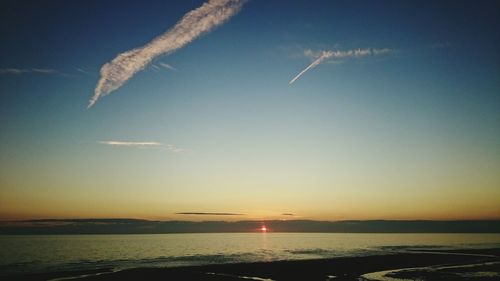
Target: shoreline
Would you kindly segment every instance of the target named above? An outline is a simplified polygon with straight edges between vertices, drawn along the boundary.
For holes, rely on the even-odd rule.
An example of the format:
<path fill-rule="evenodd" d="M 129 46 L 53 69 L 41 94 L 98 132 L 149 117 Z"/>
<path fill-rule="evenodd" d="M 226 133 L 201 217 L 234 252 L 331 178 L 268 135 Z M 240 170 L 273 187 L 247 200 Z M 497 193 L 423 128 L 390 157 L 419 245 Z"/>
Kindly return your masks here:
<path fill-rule="evenodd" d="M 483 266 L 482 272 L 485 266 L 490 265 L 489 269 L 493 271 L 488 275 L 474 277 L 470 274 L 462 279 L 457 278 L 452 280 L 495 280 L 500 274 L 500 248 L 492 248 L 488 249 L 471 249 L 444 251 L 440 250 L 428 250 L 424 252 L 414 251 L 398 251 L 377 255 L 320 259 L 225 264 L 163 268 L 136 268 L 119 270 L 105 269 L 91 271 L 69 272 L 60 272 L 11 276 L 5 276 L 5 280 L 82 280 L 86 281 L 97 280 L 203 280 L 211 281 L 216 280 L 226 281 L 247 280 L 269 281 L 274 280 L 369 280 L 370 273 L 387 272 L 395 276 L 402 274 L 407 278 L 412 276 L 408 269 L 413 269 L 421 273 L 422 270 L 429 268 L 436 270 L 440 267 L 447 270 L 448 277 L 454 275 L 448 271 L 455 268 L 463 271 L 463 268 L 472 265 Z M 433 276 L 433 271 L 425 273 L 427 277 Z"/>

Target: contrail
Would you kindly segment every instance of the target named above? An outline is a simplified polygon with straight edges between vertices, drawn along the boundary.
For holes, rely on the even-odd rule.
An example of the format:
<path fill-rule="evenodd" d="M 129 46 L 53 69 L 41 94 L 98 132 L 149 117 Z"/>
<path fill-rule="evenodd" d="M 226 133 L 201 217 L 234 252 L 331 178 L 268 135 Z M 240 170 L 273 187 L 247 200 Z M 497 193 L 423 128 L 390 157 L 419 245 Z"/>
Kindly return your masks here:
<path fill-rule="evenodd" d="M 58 71 L 54 70 L 55 69 L 35 68 L 0 68 L 0 74 L 28 74 L 32 73 L 45 74 L 58 74 Z"/>
<path fill-rule="evenodd" d="M 333 56 L 333 52 L 329 51 L 323 51 L 319 58 L 314 61 L 307 67 L 303 70 L 290 81 L 289 84 L 291 84 L 295 82 L 298 78 L 304 74 L 304 73 L 320 64 L 320 63 L 326 59 L 331 58 L 329 57 Z"/>
<path fill-rule="evenodd" d="M 173 27 L 163 34 L 157 37 L 145 45 L 122 53 L 118 55 L 110 62 L 103 65 L 100 71 L 101 76 L 96 86 L 93 97 L 89 101 L 88 108 L 92 107 L 101 96 L 104 96 L 119 88 L 137 73 L 145 68 L 155 58 L 161 55 L 169 54 L 181 48 L 191 42 L 198 37 L 220 25 L 239 12 L 246 0 L 210 0 L 199 7 L 189 12 Z"/>
<path fill-rule="evenodd" d="M 176 68 L 168 64 L 162 62 L 158 63 L 163 67 L 170 70 L 177 71 L 178 71 Z"/>
<path fill-rule="evenodd" d="M 332 58 L 336 58 L 338 59 L 352 57 L 362 57 L 372 55 L 379 55 L 387 53 L 392 50 L 387 48 L 379 49 L 371 49 L 369 48 L 365 49 L 361 49 L 356 49 L 344 51 L 339 50 L 333 51 L 328 51 L 314 52 L 310 50 L 305 50 L 304 55 L 311 57 L 317 58 L 307 67 L 303 70 L 290 81 L 289 84 L 293 83 L 306 72 L 311 69 L 317 66 L 327 59 Z"/>

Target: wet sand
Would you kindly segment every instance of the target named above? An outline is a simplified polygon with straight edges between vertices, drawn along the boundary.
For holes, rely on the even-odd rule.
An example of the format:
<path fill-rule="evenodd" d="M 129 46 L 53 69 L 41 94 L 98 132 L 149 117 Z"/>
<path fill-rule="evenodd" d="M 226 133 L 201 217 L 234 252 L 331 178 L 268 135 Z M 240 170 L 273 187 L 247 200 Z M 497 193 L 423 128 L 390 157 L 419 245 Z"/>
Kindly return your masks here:
<path fill-rule="evenodd" d="M 326 259 L 287 261 L 247 263 L 195 266 L 172 268 L 139 268 L 116 271 L 58 273 L 17 276 L 5 280 L 149 280 L 218 280 L 224 281 L 235 280 L 356 280 L 363 280 L 363 276 L 377 276 L 376 272 L 383 272 L 393 279 L 379 279 L 383 280 L 401 280 L 397 277 L 413 280 L 420 278 L 424 280 L 498 280 L 500 268 L 500 249 L 470 249 L 460 251 L 456 250 L 452 251 L 415 251 L 395 252 L 388 254 L 358 257 L 345 257 Z"/>

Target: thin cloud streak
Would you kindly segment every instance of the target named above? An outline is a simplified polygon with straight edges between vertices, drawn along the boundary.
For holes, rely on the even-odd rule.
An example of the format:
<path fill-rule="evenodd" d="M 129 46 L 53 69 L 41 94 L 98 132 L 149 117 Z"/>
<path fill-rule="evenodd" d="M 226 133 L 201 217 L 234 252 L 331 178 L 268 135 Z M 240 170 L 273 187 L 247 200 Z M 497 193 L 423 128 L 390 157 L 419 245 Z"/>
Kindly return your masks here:
<path fill-rule="evenodd" d="M 35 73 L 40 74 L 56 74 L 59 72 L 53 69 L 37 68 L 1 68 L 0 70 L 0 74 L 16 74 L 14 75 L 25 74 Z"/>
<path fill-rule="evenodd" d="M 331 58 L 336 59 L 350 58 L 353 57 L 358 58 L 373 55 L 379 55 L 386 54 L 392 50 L 387 48 L 377 49 L 370 48 L 364 49 L 357 49 L 350 50 L 344 51 L 339 50 L 331 51 L 332 50 L 315 52 L 311 50 L 305 50 L 303 54 L 307 57 L 313 58 L 314 60 L 311 64 L 294 77 L 289 83 L 289 85 L 293 83 L 305 73 L 310 70 L 314 68 L 326 60 Z"/>
<path fill-rule="evenodd" d="M 176 68 L 168 64 L 160 62 L 159 65 L 167 69 L 175 71 L 178 71 Z"/>
<path fill-rule="evenodd" d="M 89 75 L 94 75 L 94 73 L 91 73 L 93 72 L 87 70 L 83 68 L 76 68 L 77 71 L 84 74 Z"/>
<path fill-rule="evenodd" d="M 329 52 L 324 52 L 321 56 L 314 61 L 307 67 L 294 77 L 289 83 L 290 84 L 294 83 L 297 79 L 301 77 L 304 73 L 320 64 L 321 62 L 330 57 L 331 57 L 331 53 Z"/>
<path fill-rule="evenodd" d="M 119 88 L 136 74 L 150 64 L 152 60 L 159 56 L 172 53 L 188 44 L 198 37 L 210 31 L 228 20 L 240 11 L 246 0 L 210 0 L 199 7 L 189 12 L 172 28 L 165 33 L 157 37 L 147 44 L 141 47 L 124 52 L 120 54 L 110 62 L 103 65 L 100 71 L 101 75 L 94 92 L 93 96 L 89 101 L 88 108 L 92 107 L 102 95 L 104 96 Z"/>
<path fill-rule="evenodd" d="M 240 216 L 245 214 L 235 213 L 234 213 L 216 212 L 180 212 L 174 214 L 183 215 L 208 215 L 225 216 Z"/>
<path fill-rule="evenodd" d="M 117 146 L 137 146 L 141 147 L 152 146 L 161 146 L 162 144 L 163 143 L 155 142 L 139 142 L 121 141 L 100 141 L 99 143 L 108 145 Z"/>
<path fill-rule="evenodd" d="M 178 153 L 181 152 L 185 151 L 185 150 L 176 146 L 172 144 L 166 144 L 159 142 L 144 142 L 122 141 L 114 141 L 110 140 L 112 141 L 99 141 L 100 144 L 108 145 L 113 146 L 129 147 L 144 148 L 163 148 L 170 151 Z"/>

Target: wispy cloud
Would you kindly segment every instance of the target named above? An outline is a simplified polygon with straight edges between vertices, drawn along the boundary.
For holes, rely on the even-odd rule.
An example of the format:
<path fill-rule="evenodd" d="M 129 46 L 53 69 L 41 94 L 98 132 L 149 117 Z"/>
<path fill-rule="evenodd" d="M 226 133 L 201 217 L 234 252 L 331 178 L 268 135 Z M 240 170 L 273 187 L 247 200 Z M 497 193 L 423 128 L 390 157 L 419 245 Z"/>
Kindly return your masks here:
<path fill-rule="evenodd" d="M 99 141 L 100 144 L 108 145 L 113 146 L 132 147 L 141 148 L 163 148 L 173 152 L 181 152 L 185 151 L 185 150 L 176 146 L 172 144 L 163 144 L 165 143 L 151 141 L 147 142 L 123 141 L 120 141 L 109 140 L 105 141 Z"/>
<path fill-rule="evenodd" d="M 141 142 L 121 141 L 100 141 L 99 143 L 108 145 L 117 146 L 123 146 L 142 147 L 146 147 L 150 146 L 151 147 L 164 145 L 162 143 L 156 142 Z"/>
<path fill-rule="evenodd" d="M 76 68 L 76 72 L 77 71 L 84 74 L 89 75 L 94 75 L 94 73 L 90 71 L 85 68 L 81 67 L 83 68 Z"/>
<path fill-rule="evenodd" d="M 159 65 L 167 69 L 175 71 L 178 71 L 176 68 L 168 64 L 161 62 L 160 61 Z"/>
<path fill-rule="evenodd" d="M 317 66 L 323 62 L 329 59 L 336 60 L 334 59 L 357 58 L 375 55 L 380 55 L 385 54 L 391 52 L 391 49 L 385 48 L 379 49 L 371 48 L 367 48 L 363 49 L 357 48 L 359 49 L 345 50 L 346 51 L 338 50 L 333 50 L 313 51 L 308 49 L 304 51 L 304 55 L 314 60 L 312 63 L 293 78 L 288 84 L 292 84 L 306 72 L 311 69 Z"/>
<path fill-rule="evenodd" d="M 282 213 L 283 216 L 296 216 L 294 214 L 290 213 Z"/>
<path fill-rule="evenodd" d="M 169 64 L 161 62 L 157 64 L 152 63 L 150 67 L 156 72 L 166 69 L 167 70 L 174 71 L 178 71 L 178 69 L 174 67 Z"/>
<path fill-rule="evenodd" d="M 453 43 L 449 42 L 450 41 L 446 41 L 444 42 L 440 42 L 428 45 L 427 48 L 432 49 L 441 48 L 445 48 L 453 46 Z"/>
<path fill-rule="evenodd" d="M 100 71 L 101 76 L 98 82 L 93 95 L 89 102 L 88 108 L 92 107 L 100 97 L 106 95 L 119 88 L 137 73 L 150 64 L 152 60 L 161 55 L 169 54 L 181 48 L 203 34 L 222 24 L 239 12 L 245 0 L 210 0 L 199 7 L 189 12 L 172 28 L 165 33 L 159 36 L 144 46 L 124 52 L 120 54 L 110 62 L 103 65 Z"/>
<path fill-rule="evenodd" d="M 0 74 L 12 74 L 16 75 L 23 74 L 28 74 L 32 73 L 41 74 L 56 74 L 59 72 L 53 69 L 39 68 L 0 68 Z"/>
<path fill-rule="evenodd" d="M 240 216 L 245 214 L 235 213 L 217 212 L 180 212 L 175 214 L 182 215 L 208 215 L 225 216 Z"/>

